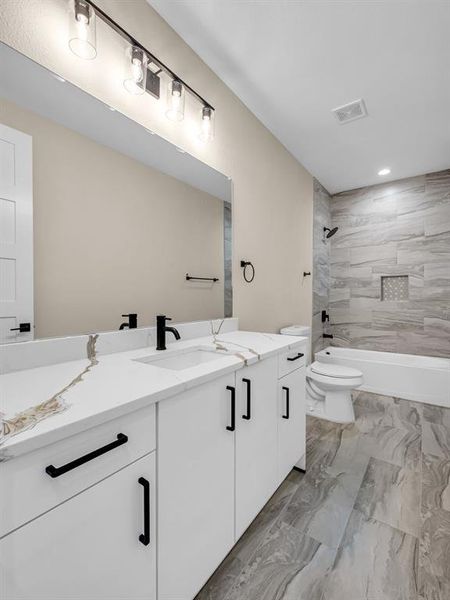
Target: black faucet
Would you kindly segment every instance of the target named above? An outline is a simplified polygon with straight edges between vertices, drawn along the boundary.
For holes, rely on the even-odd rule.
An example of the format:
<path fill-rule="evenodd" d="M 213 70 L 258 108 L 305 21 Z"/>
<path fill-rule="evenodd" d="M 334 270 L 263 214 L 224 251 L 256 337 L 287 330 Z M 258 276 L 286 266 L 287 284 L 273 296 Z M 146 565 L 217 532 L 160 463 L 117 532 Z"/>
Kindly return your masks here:
<path fill-rule="evenodd" d="M 157 323 L 157 343 L 156 350 L 166 350 L 166 332 L 172 332 L 176 340 L 180 340 L 180 335 L 177 329 L 173 327 L 167 327 L 166 322 L 172 319 L 163 315 L 157 315 L 156 319 Z"/>
<path fill-rule="evenodd" d="M 131 313 L 129 314 L 125 314 L 121 316 L 124 317 L 128 317 L 128 322 L 125 322 L 120 325 L 119 330 L 122 330 L 126 328 L 128 329 L 132 329 L 137 328 L 137 313 Z"/>

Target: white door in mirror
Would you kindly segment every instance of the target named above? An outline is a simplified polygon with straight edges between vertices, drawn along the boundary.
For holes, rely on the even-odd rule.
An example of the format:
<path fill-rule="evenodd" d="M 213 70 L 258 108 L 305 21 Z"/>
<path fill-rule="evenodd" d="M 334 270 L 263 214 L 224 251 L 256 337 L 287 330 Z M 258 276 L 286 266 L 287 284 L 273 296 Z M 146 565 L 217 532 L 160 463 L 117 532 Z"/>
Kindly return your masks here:
<path fill-rule="evenodd" d="M 0 124 L 0 343 L 33 340 L 34 315 L 33 300 L 33 213 L 32 190 L 32 138 L 28 135 L 4 125 Z"/>

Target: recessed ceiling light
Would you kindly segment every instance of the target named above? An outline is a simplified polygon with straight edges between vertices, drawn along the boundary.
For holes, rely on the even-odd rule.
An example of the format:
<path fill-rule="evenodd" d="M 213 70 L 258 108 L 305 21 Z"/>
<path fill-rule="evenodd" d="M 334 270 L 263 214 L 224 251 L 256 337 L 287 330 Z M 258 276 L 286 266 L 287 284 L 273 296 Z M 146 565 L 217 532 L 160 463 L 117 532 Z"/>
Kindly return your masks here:
<path fill-rule="evenodd" d="M 391 173 L 391 169 L 389 168 L 384 168 L 377 172 L 379 176 L 384 176 L 389 174 Z"/>
<path fill-rule="evenodd" d="M 176 150 L 181 153 L 183 154 L 187 152 L 186 151 L 179 147 L 176 147 Z"/>

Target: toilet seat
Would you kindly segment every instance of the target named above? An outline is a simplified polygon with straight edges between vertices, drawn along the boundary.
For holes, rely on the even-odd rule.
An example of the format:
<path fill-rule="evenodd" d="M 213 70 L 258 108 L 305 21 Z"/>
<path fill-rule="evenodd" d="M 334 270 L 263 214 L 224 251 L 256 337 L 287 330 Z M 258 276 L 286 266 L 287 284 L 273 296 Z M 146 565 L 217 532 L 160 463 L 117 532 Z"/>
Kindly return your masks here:
<path fill-rule="evenodd" d="M 315 374 L 323 376 L 341 379 L 353 379 L 361 377 L 362 375 L 361 371 L 353 368 L 341 365 L 329 363 L 324 363 L 316 361 L 310 365 L 310 371 Z"/>

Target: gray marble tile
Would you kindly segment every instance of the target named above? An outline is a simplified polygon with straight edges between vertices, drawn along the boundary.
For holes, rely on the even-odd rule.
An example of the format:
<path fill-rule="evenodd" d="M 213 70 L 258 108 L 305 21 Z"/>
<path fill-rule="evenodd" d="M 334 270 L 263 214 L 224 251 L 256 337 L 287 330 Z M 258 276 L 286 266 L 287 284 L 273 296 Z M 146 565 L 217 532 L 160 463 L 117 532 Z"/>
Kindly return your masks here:
<path fill-rule="evenodd" d="M 355 502 L 354 508 L 360 511 L 368 518 L 373 518 L 402 531 L 418 537 L 420 530 L 421 473 L 417 470 L 401 467 L 376 459 L 371 459 L 365 474 Z"/>
<path fill-rule="evenodd" d="M 361 327 L 357 325 L 351 325 L 345 324 L 333 326 L 332 331 L 334 336 L 333 345 L 363 349 L 374 350 L 379 350 L 397 352 L 397 332 L 386 330 L 379 330 Z"/>
<path fill-rule="evenodd" d="M 291 500 L 282 517 L 282 522 L 332 548 L 337 548 L 343 536 L 363 475 L 366 462 L 358 460 L 358 467 L 348 465 L 347 471 L 336 472 L 335 467 L 318 464 L 308 468 L 307 474 Z M 330 523 L 334 524 L 330 528 Z"/>
<path fill-rule="evenodd" d="M 233 549 L 227 556 L 199 593 L 194 600 L 222 600 L 231 590 L 243 568 L 252 558 L 267 534 L 287 505 L 292 495 L 298 487 L 303 475 L 297 472 L 293 471 L 281 485 L 269 501 L 241 537 Z"/>
<path fill-rule="evenodd" d="M 333 567 L 327 578 L 325 586 L 323 600 L 417 600 L 417 564 L 418 542 L 417 538 L 373 519 L 369 519 L 355 509 L 351 516 L 341 545 L 338 551 Z"/>
<path fill-rule="evenodd" d="M 424 404 L 423 407 L 423 419 L 428 422 L 444 426 L 450 429 L 450 408 L 442 407 L 431 405 Z"/>
<path fill-rule="evenodd" d="M 447 600 L 450 596 L 450 457 L 447 453 L 447 437 L 450 433 L 448 409 L 383 396 L 357 390 L 353 394 L 357 422 L 350 425 L 340 425 L 312 417 L 307 417 L 307 475 L 293 471 L 242 537 L 198 596 L 197 600 L 296 600 L 304 598 L 311 600 Z M 424 436 L 424 452 L 431 450 L 432 454 L 421 453 L 422 431 Z"/>
<path fill-rule="evenodd" d="M 389 243 L 382 246 L 366 246 L 350 249 L 350 262 L 351 266 L 362 266 L 369 265 L 372 267 L 375 265 L 395 265 L 397 255 L 396 244 L 392 243 Z"/>
<path fill-rule="evenodd" d="M 450 341 L 447 337 L 443 337 L 439 332 L 431 336 L 429 331 L 425 333 L 425 319 L 424 322 L 424 331 L 398 331 L 397 346 L 397 352 L 408 354 L 442 357 L 449 358 Z"/>
<path fill-rule="evenodd" d="M 450 512 L 437 509 L 426 514 L 423 521 L 420 541 L 418 573 L 419 591 L 425 600 L 448 600 L 450 593 Z"/>
<path fill-rule="evenodd" d="M 374 310 L 372 320 L 373 325 L 375 328 L 394 330 L 407 330 L 422 331 L 424 324 L 424 315 L 423 310 L 415 310 L 403 309 L 389 310 L 389 308 L 381 308 L 378 310 Z M 387 307 L 392 303 L 389 302 L 382 303 Z"/>
<path fill-rule="evenodd" d="M 389 397 L 360 390 L 354 391 L 354 403 L 355 413 L 358 419 L 357 426 L 361 431 L 370 432 L 373 427 L 382 425 L 404 429 L 413 429 L 420 433 L 422 420 L 423 408 L 423 404 L 398 398 Z"/>
<path fill-rule="evenodd" d="M 425 217 L 425 236 L 432 236 L 444 233 L 450 232 L 450 201 L 445 204 L 441 204 L 441 205 L 428 210 Z"/>
<path fill-rule="evenodd" d="M 282 524 L 271 530 L 253 558 L 241 573 L 234 587 L 230 593 L 224 600 L 321 600 L 322 596 L 324 580 L 333 563 L 336 551 L 330 549 L 287 525 Z"/>
<path fill-rule="evenodd" d="M 436 263 L 425 264 L 424 269 L 425 285 L 435 287 L 447 287 L 447 293 L 450 294 L 450 263 L 442 263 L 434 262 Z"/>
<path fill-rule="evenodd" d="M 427 197 L 433 204 L 447 202 L 450 200 L 450 169 L 433 173 L 426 175 L 426 193 Z"/>
<path fill-rule="evenodd" d="M 444 426 L 424 421 L 422 428 L 423 436 L 422 445 L 424 453 L 444 458 L 450 458 L 450 429 Z"/>
<path fill-rule="evenodd" d="M 361 431 L 361 439 L 360 448 L 362 453 L 365 453 L 372 457 L 392 463 L 392 464 L 417 470 L 421 469 L 421 433 L 414 428 L 410 427 L 395 427 L 379 423 L 373 423 L 371 419 L 364 419 L 358 420 L 358 426 Z"/>
<path fill-rule="evenodd" d="M 445 458 L 424 454 L 423 457 L 422 480 L 422 509 L 425 514 L 435 510 L 444 510 L 450 513 L 450 458 Z"/>

